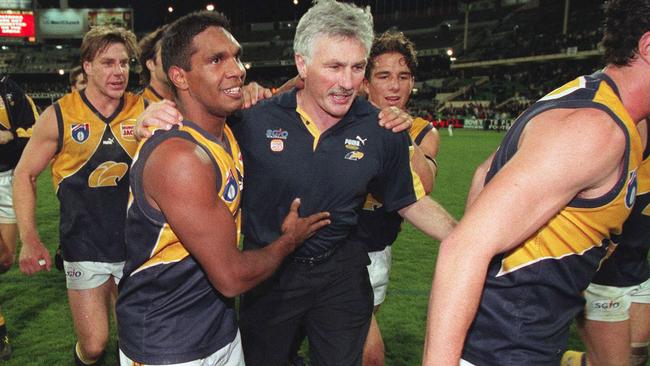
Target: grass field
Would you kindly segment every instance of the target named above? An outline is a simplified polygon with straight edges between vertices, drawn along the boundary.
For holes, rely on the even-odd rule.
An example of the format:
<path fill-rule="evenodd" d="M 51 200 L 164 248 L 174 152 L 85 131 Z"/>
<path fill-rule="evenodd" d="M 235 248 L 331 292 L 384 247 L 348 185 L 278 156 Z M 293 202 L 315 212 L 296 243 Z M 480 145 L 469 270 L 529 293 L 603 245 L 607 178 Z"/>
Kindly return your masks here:
<path fill-rule="evenodd" d="M 0 303 L 8 325 L 14 350 L 13 358 L 4 365 L 72 365 L 72 349 L 75 339 L 65 293 L 64 274 L 55 270 L 30 277 L 22 275 L 16 267 L 0 278 Z M 438 244 L 407 224 L 404 229 L 394 247 L 394 264 L 387 299 L 378 315 L 378 320 L 385 339 L 387 354 L 387 365 L 418 365 L 421 361 L 427 303 Z M 439 172 L 433 196 L 457 218 L 461 217 L 466 195 L 474 168 L 493 151 L 502 137 L 501 133 L 456 130 L 453 137 L 448 137 L 445 131 L 441 131 L 442 139 L 439 157 Z M 49 175 L 44 173 L 38 180 L 38 216 L 39 230 L 43 240 L 53 253 L 58 243 L 58 204 L 54 196 Z M 114 335 L 108 347 L 106 365 L 117 365 L 114 353 L 115 343 Z M 580 343 L 572 336 L 572 344 L 576 346 Z"/>

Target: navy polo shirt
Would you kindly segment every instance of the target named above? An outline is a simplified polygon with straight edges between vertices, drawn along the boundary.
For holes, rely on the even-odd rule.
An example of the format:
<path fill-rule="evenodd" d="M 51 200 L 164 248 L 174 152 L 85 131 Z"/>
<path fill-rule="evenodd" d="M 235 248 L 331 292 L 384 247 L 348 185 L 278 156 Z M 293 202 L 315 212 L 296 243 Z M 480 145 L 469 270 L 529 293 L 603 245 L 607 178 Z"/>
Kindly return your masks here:
<path fill-rule="evenodd" d="M 368 192 L 381 199 L 387 211 L 395 211 L 412 204 L 424 195 L 421 183 L 410 167 L 411 144 L 407 132 L 397 134 L 378 126 L 378 110 L 363 98 L 356 98 L 346 116 L 321 135 L 305 114 L 297 110 L 296 89 L 264 101 L 229 118 L 229 123 L 241 148 L 245 172 L 245 181 L 242 201 L 244 244 L 246 249 L 266 246 L 280 236 L 282 223 L 294 198 L 301 198 L 300 216 L 305 216 L 322 211 L 330 211 L 332 222 L 306 241 L 294 254 L 299 257 L 316 257 L 329 252 L 346 240 L 357 224 L 358 215 Z"/>

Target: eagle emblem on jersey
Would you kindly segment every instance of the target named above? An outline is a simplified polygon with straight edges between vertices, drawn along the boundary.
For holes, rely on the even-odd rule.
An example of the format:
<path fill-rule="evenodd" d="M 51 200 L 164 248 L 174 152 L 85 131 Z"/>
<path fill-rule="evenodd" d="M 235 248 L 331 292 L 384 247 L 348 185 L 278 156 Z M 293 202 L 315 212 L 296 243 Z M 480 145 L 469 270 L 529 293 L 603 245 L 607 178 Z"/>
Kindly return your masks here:
<path fill-rule="evenodd" d="M 83 143 L 88 139 L 90 132 L 90 127 L 89 123 L 81 123 L 79 124 L 72 124 L 71 127 L 71 136 L 73 140 L 79 143 Z"/>
<path fill-rule="evenodd" d="M 92 188 L 107 187 L 117 186 L 117 183 L 124 177 L 128 170 L 128 164 L 120 162 L 108 161 L 98 166 L 89 176 L 88 181 L 88 186 Z"/>

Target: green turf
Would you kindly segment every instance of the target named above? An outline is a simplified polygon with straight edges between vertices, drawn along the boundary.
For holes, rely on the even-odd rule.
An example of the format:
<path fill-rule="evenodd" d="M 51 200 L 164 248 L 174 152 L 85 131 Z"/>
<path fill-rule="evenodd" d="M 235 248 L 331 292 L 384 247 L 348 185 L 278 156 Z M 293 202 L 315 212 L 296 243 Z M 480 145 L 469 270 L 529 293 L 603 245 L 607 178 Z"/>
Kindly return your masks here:
<path fill-rule="evenodd" d="M 0 303 L 7 322 L 14 349 L 14 357 L 5 365 L 71 365 L 72 348 L 75 338 L 65 292 L 65 281 L 62 273 L 55 270 L 30 277 L 22 275 L 16 267 L 0 278 Z M 385 339 L 387 355 L 387 365 L 418 365 L 421 360 L 428 297 L 437 250 L 437 243 L 420 233 L 407 224 L 394 247 L 394 263 L 387 298 L 378 315 L 378 320 Z M 442 129 L 438 177 L 433 196 L 458 219 L 462 214 L 466 195 L 474 168 L 495 149 L 503 134 L 491 132 L 455 130 L 453 137 L 448 137 L 446 131 Z M 53 253 L 58 243 L 58 204 L 54 196 L 49 174 L 42 174 L 38 181 L 38 218 L 39 230 L 43 240 Z M 117 363 L 114 353 L 115 344 L 114 335 L 109 345 L 106 365 L 113 365 Z M 580 342 L 572 335 L 572 345 L 578 346 Z"/>

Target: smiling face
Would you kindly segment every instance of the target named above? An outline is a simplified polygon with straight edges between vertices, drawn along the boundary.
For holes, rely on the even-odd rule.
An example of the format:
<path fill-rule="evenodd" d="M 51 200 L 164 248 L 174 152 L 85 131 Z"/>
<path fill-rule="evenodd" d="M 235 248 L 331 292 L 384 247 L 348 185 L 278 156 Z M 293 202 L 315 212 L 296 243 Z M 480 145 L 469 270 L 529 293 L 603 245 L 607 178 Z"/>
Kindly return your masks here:
<path fill-rule="evenodd" d="M 376 106 L 382 109 L 387 107 L 394 106 L 404 110 L 409 99 L 414 85 L 414 78 L 407 64 L 406 59 L 400 52 L 388 52 L 380 55 L 374 58 L 372 72 L 369 80 L 364 80 L 364 86 L 367 90 L 369 100 Z"/>
<path fill-rule="evenodd" d="M 245 69 L 240 59 L 241 49 L 239 44 L 230 33 L 221 27 L 211 26 L 195 36 L 192 42 L 192 48 L 195 52 L 190 57 L 191 70 L 183 70 L 176 66 L 170 69 L 170 78 L 174 79 L 175 72 L 180 71 L 184 74 L 184 84 L 175 83 L 179 92 L 186 92 L 209 113 L 215 116 L 224 117 L 239 109 L 242 104 L 242 88 L 246 74 Z"/>
<path fill-rule="evenodd" d="M 102 95 L 111 99 L 120 99 L 123 95 L 128 84 L 129 68 L 129 58 L 126 47 L 123 43 L 111 43 L 97 53 L 97 55 L 90 61 L 84 61 L 83 65 L 88 81 L 87 88 L 92 89 Z"/>
<path fill-rule="evenodd" d="M 347 37 L 332 37 L 324 35 L 317 38 L 314 42 L 312 55 L 308 61 L 300 54 L 296 54 L 296 63 L 300 76 L 305 80 L 305 86 L 300 95 L 302 108 L 313 118 L 319 118 L 325 123 L 338 121 L 348 112 L 362 82 L 364 75 L 366 63 L 366 50 L 361 42 L 356 39 Z"/>

